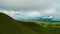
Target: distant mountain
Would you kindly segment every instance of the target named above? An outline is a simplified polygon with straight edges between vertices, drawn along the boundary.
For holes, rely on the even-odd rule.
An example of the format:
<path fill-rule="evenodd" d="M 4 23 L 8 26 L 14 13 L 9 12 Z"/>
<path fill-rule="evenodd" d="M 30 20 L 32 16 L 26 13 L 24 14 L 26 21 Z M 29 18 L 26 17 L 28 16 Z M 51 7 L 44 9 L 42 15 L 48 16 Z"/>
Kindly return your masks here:
<path fill-rule="evenodd" d="M 50 22 L 53 21 L 53 18 L 45 18 L 41 17 L 38 17 L 30 19 L 27 20 L 39 21 L 46 21 Z"/>
<path fill-rule="evenodd" d="M 36 32 L 32 31 L 32 30 L 25 26 L 20 23 L 17 22 L 12 18 L 5 14 L 1 13 L 0 14 L 0 34 L 36 34 Z"/>
<path fill-rule="evenodd" d="M 36 18 L 31 18 L 26 20 L 38 21 L 49 22 L 60 22 L 59 20 L 54 20 L 54 18 L 50 18 L 38 17 L 34 17 Z"/>
<path fill-rule="evenodd" d="M 20 18 L 16 20 L 27 20 L 38 21 L 49 21 L 47 22 L 57 21 L 52 19 L 55 19 L 53 18 L 49 18 L 39 17 L 36 17 L 32 18 L 26 18 L 28 19 Z"/>

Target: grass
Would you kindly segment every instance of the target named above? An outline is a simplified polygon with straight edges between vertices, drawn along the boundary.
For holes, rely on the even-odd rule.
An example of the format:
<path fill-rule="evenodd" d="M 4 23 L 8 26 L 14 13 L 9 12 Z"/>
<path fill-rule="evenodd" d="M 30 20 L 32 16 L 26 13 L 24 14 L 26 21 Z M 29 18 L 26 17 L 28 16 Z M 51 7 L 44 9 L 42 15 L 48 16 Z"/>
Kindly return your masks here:
<path fill-rule="evenodd" d="M 0 34 L 60 34 L 60 22 L 50 22 L 52 23 L 48 22 L 43 22 L 33 21 L 35 22 L 29 21 L 21 21 L 15 20 L 9 16 L 5 14 L 1 13 L 0 14 Z"/>
<path fill-rule="evenodd" d="M 37 33 L 33 31 L 27 27 L 26 27 L 20 23 L 16 22 L 13 18 L 9 17 L 9 16 L 2 13 L 0 13 L 0 34 L 35 34 Z"/>
<path fill-rule="evenodd" d="M 18 23 L 22 22 L 20 23 L 26 26 L 35 32 L 37 32 L 37 34 L 60 34 L 60 24 L 59 23 L 57 24 L 52 24 L 54 23 L 58 23 L 56 22 L 51 23 L 47 22 L 36 22 L 38 23 L 34 22 L 32 22 L 28 21 L 30 22 L 24 21 L 18 21 Z"/>

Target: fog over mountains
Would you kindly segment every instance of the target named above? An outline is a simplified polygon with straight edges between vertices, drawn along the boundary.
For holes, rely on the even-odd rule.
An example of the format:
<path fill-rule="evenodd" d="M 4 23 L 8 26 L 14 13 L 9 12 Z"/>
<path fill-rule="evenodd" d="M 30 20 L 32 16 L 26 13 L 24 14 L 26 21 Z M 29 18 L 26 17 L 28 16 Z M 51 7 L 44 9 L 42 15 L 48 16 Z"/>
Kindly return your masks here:
<path fill-rule="evenodd" d="M 15 19 L 19 19 L 17 20 L 22 19 L 34 19 L 39 17 L 40 19 L 42 16 L 43 19 L 47 18 L 45 19 L 49 19 L 53 18 L 53 20 L 60 21 L 60 0 L 0 0 L 0 12 L 4 13 L 10 16 Z"/>

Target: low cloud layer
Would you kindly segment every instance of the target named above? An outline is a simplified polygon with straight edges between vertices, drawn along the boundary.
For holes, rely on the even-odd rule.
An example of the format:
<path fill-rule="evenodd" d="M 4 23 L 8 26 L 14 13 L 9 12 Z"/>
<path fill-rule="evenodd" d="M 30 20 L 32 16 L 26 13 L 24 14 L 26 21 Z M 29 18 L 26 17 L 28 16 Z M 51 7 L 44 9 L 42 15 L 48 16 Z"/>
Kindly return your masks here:
<path fill-rule="evenodd" d="M 15 19 L 22 19 L 20 18 L 26 19 L 38 17 L 49 18 L 54 18 L 54 20 L 60 20 L 60 0 L 0 0 L 0 12 L 2 12 L 14 18 Z"/>
<path fill-rule="evenodd" d="M 54 20 L 60 20 L 60 7 L 59 9 L 60 5 L 57 3 L 53 3 L 55 4 L 51 4 L 53 5 L 49 8 L 45 10 L 39 11 L 40 10 L 35 10 L 23 11 L 25 10 L 17 11 L 10 11 L 4 10 L 0 10 L 0 12 L 4 13 L 14 18 L 15 19 L 22 19 L 20 18 L 26 19 L 38 17 L 49 18 L 54 18 Z"/>

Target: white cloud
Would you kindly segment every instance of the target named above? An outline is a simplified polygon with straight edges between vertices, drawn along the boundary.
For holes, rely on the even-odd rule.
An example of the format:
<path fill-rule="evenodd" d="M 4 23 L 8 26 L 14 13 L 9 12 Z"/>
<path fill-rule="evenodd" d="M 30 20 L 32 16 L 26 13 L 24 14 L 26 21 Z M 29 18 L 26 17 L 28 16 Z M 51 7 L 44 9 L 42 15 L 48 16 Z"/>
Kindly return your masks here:
<path fill-rule="evenodd" d="M 0 11 L 1 12 L 6 14 L 14 18 L 18 18 L 20 16 L 16 15 L 20 13 L 19 12 L 11 11 Z"/>
<path fill-rule="evenodd" d="M 42 14 L 38 11 L 29 11 L 26 16 L 31 17 L 40 17 L 41 15 Z"/>
<path fill-rule="evenodd" d="M 42 17 L 45 18 L 55 18 L 52 16 L 45 16 L 47 17 Z"/>
<path fill-rule="evenodd" d="M 59 18 L 60 20 L 60 3 L 53 3 L 50 7 L 50 8 L 43 10 L 42 8 L 42 11 L 37 10 L 33 10 L 23 11 L 24 10 L 20 11 L 13 11 L 1 10 L 0 11 L 1 12 L 5 13 L 9 15 L 15 19 L 18 18 L 22 18 L 26 19 L 32 17 L 39 17 L 50 18 L 54 18 L 58 20 Z M 30 9 L 31 7 L 31 5 L 29 5 Z M 27 6 L 28 7 L 28 5 L 24 6 L 26 7 Z M 16 5 L 15 7 L 17 7 Z M 34 2 L 35 2 L 35 1 L 34 0 Z M 4 4 L 4 6 L 5 6 L 5 5 Z M 35 6 L 36 8 L 36 5 Z M 33 6 L 32 5 L 32 7 L 33 7 Z M 19 8 L 20 8 L 20 7 L 19 6 Z M 47 17 L 48 16 L 50 17 Z"/>

